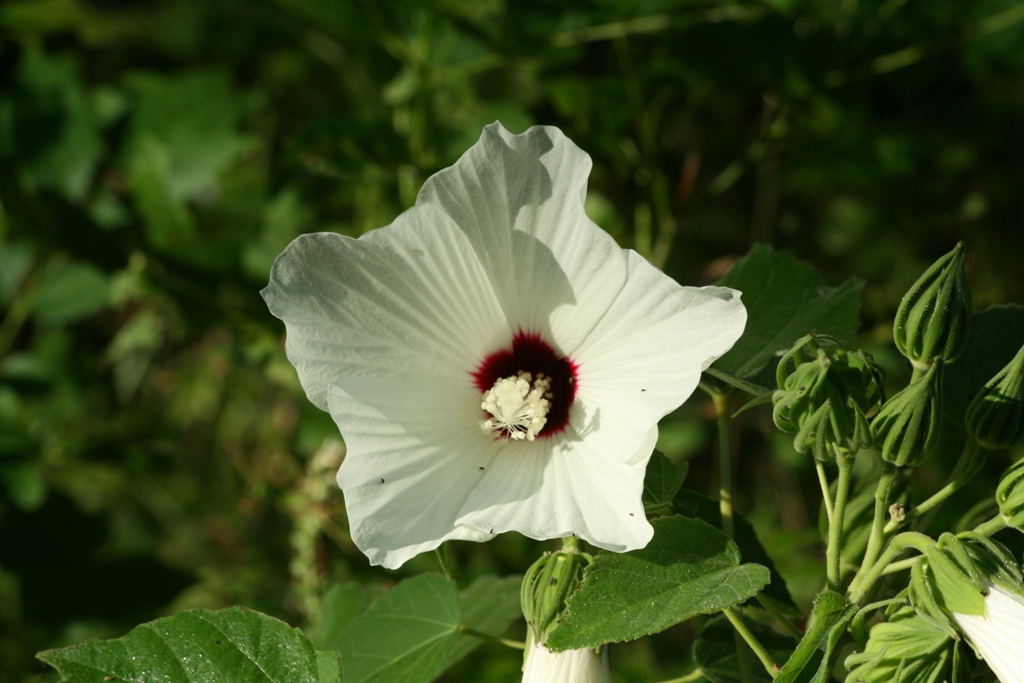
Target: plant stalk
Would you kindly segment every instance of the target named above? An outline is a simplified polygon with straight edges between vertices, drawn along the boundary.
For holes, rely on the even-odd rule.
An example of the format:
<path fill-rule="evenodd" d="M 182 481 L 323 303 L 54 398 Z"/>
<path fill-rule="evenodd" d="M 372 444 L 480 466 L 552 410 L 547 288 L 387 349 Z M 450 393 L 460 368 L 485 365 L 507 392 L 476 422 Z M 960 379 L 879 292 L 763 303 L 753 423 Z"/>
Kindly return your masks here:
<path fill-rule="evenodd" d="M 720 509 L 722 530 L 730 539 L 734 539 L 734 526 L 732 500 L 732 476 L 730 432 L 730 417 L 727 396 L 723 393 L 718 392 L 711 394 L 717 418 L 719 451 L 719 472 L 720 476 L 719 487 Z"/>
<path fill-rule="evenodd" d="M 839 592 L 841 580 L 841 547 L 845 512 L 851 481 L 852 461 L 841 453 L 838 448 L 834 448 L 838 470 L 838 478 L 836 495 L 834 505 L 833 517 L 829 526 L 828 542 L 826 554 L 827 583 L 830 590 Z"/>

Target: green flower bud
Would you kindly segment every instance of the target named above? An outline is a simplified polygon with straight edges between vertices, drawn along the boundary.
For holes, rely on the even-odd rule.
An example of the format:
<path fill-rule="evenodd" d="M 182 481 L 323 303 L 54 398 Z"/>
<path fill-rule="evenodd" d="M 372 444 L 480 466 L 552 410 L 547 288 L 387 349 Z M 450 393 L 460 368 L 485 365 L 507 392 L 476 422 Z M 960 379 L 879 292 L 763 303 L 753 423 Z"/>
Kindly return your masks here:
<path fill-rule="evenodd" d="M 553 553 L 546 553 L 529 568 L 524 577 L 521 590 L 521 605 L 526 620 L 533 630 L 534 642 L 544 642 L 548 632 L 552 630 L 564 613 L 566 600 L 579 588 L 585 567 L 592 561 L 588 554 L 571 551 L 560 551 Z"/>
<path fill-rule="evenodd" d="M 911 606 L 905 605 L 893 613 L 886 615 L 886 620 L 873 626 L 864 651 L 850 655 L 844 662 L 849 672 L 846 680 L 864 683 L 932 683 L 945 680 L 958 680 L 950 674 L 960 665 L 957 650 L 960 646 L 945 627 L 924 614 L 920 614 Z"/>
<path fill-rule="evenodd" d="M 883 459 L 898 466 L 920 466 L 937 447 L 940 422 L 942 361 L 937 359 L 924 375 L 884 403 L 871 425 L 875 444 L 881 452 Z"/>
<path fill-rule="evenodd" d="M 974 398 L 966 413 L 966 430 L 982 445 L 990 449 L 1011 448 L 1024 440 L 1024 346 L 1022 346 L 1010 363 L 994 376 Z"/>
<path fill-rule="evenodd" d="M 941 621 L 951 614 L 968 615 L 983 615 L 985 611 L 985 598 L 991 585 L 998 584 L 1018 589 L 1021 585 L 1021 570 L 1011 552 L 999 542 L 975 532 L 965 532 L 955 536 L 949 533 L 942 534 L 936 544 L 927 549 L 912 568 L 909 589 L 911 602 L 919 612 Z"/>
<path fill-rule="evenodd" d="M 966 344 L 972 312 L 971 296 L 964 270 L 965 249 L 962 241 L 950 252 L 938 260 L 920 277 L 903 298 L 897 312 L 893 330 L 894 340 L 899 351 L 917 366 L 923 367 L 937 356 L 950 364 L 960 355 Z"/>
<path fill-rule="evenodd" d="M 1008 526 L 1024 531 L 1024 460 L 1020 460 L 1004 472 L 1001 478 L 996 491 L 996 498 L 1001 515 L 1006 522 Z"/>
<path fill-rule="evenodd" d="M 881 401 L 884 376 L 869 354 L 859 351 L 855 354 L 844 351 L 832 337 L 812 334 L 800 339 L 781 360 L 777 370 L 778 391 L 773 394 L 773 418 L 778 429 L 795 434 L 794 446 L 798 452 L 812 451 L 817 459 L 824 461 L 834 456 L 834 445 L 847 456 L 871 444 L 871 432 L 866 417 Z"/>

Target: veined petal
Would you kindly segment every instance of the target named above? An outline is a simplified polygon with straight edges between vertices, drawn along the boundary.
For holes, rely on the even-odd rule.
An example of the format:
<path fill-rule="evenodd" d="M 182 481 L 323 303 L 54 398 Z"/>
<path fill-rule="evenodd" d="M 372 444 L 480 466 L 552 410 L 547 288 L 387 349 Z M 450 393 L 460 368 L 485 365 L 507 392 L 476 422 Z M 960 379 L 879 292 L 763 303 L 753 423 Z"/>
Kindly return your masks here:
<path fill-rule="evenodd" d="M 311 402 L 327 410 L 327 385 L 343 377 L 392 377 L 396 378 L 465 377 L 479 358 L 512 336 L 482 266 L 464 235 L 450 219 L 434 207 L 425 204 L 401 214 L 391 226 L 364 234 L 358 240 L 332 233 L 305 234 L 291 243 L 275 262 L 269 285 L 261 292 L 272 313 L 287 323 L 286 351 Z"/>
<path fill-rule="evenodd" d="M 632 452 L 642 440 L 651 426 L 686 400 L 696 388 L 703 370 L 732 347 L 745 328 L 746 313 L 737 291 L 721 287 L 687 288 L 680 286 L 654 269 L 635 253 L 630 252 L 630 278 L 611 307 L 573 356 L 578 368 L 578 400 L 584 404 L 589 412 L 602 414 L 602 425 L 608 424 L 612 430 L 602 430 L 601 438 L 623 457 Z"/>
<path fill-rule="evenodd" d="M 513 530 L 535 539 L 559 538 L 574 534 L 599 547 L 618 552 L 644 547 L 654 533 L 646 518 L 641 502 L 645 465 L 657 440 L 657 427 L 651 429 L 644 443 L 620 463 L 609 456 L 598 440 L 587 441 L 571 426 L 563 435 L 527 444 L 518 443 L 503 445 L 459 513 L 458 524 L 496 533 Z"/>
<path fill-rule="evenodd" d="M 1024 641 L 1024 597 L 996 585 L 991 585 L 985 601 L 986 615 L 969 615 L 954 613 L 954 617 L 985 661 L 1002 683 L 1020 683 L 1024 678 L 1024 652 L 1021 648 Z"/>
<path fill-rule="evenodd" d="M 495 290 L 511 326 L 539 332 L 559 346 L 563 353 L 570 352 L 586 333 L 582 323 L 564 327 L 567 333 L 552 336 L 549 332 L 563 317 L 591 319 L 594 324 L 606 311 L 625 281 L 627 270 L 625 253 L 607 233 L 590 221 L 584 210 L 587 179 L 591 168 L 590 157 L 554 127 L 534 127 L 517 137 L 496 123 L 486 127 L 479 141 L 452 166 L 427 179 L 418 197 L 417 205 L 437 205 L 463 229 L 495 286 Z"/>
<path fill-rule="evenodd" d="M 432 550 L 446 539 L 485 540 L 491 537 L 489 530 L 456 525 L 456 517 L 500 450 L 493 437 L 479 430 L 479 394 L 459 378 L 420 380 L 344 378 L 329 386 L 328 394 L 331 413 L 344 436 L 349 451 L 338 474 L 338 482 L 343 490 L 354 541 L 373 563 L 394 569 L 421 552 Z"/>

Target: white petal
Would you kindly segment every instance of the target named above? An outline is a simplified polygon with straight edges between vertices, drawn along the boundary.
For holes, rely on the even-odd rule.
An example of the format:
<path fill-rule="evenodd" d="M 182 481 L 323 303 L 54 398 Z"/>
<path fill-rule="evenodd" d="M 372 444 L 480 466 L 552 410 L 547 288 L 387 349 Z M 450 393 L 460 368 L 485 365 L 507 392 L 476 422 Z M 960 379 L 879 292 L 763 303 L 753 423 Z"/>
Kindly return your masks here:
<path fill-rule="evenodd" d="M 954 613 L 954 617 L 986 662 L 1002 683 L 1023 683 L 1024 675 L 1024 598 L 997 585 L 991 585 L 985 601 L 987 615 L 967 615 Z"/>
<path fill-rule="evenodd" d="M 623 459 L 635 451 L 651 426 L 686 400 L 696 388 L 703 370 L 732 347 L 743 331 L 747 314 L 737 291 L 720 287 L 683 288 L 653 269 L 637 255 L 631 253 L 631 277 L 611 308 L 573 357 L 578 366 L 577 397 L 590 413 L 600 413 L 602 429 L 599 438 Z"/>
<path fill-rule="evenodd" d="M 535 539 L 559 538 L 574 534 L 599 547 L 618 552 L 644 547 L 654 533 L 646 518 L 641 501 L 645 465 L 657 439 L 657 428 L 653 428 L 640 448 L 622 462 L 614 461 L 598 439 L 585 440 L 574 430 L 572 421 L 564 434 L 530 443 L 511 443 L 503 446 L 487 469 L 486 474 L 469 496 L 457 520 L 458 524 L 496 533 L 513 530 Z"/>
<path fill-rule="evenodd" d="M 512 333 L 498 305 L 488 279 L 469 242 L 447 216 L 427 204 L 404 212 L 391 226 L 365 234 L 357 240 L 331 233 L 303 235 L 291 243 L 275 262 L 269 285 L 261 292 L 273 313 L 287 324 L 286 350 L 312 403 L 326 410 L 327 385 L 343 377 L 364 376 L 410 378 L 467 375 L 487 353 L 507 343 Z"/>
<path fill-rule="evenodd" d="M 492 536 L 487 530 L 456 526 L 456 518 L 470 493 L 486 473 L 499 449 L 493 438 L 479 430 L 479 393 L 466 382 L 455 380 L 398 380 L 355 377 L 342 379 L 329 386 L 330 411 L 344 436 L 349 451 L 337 476 L 343 490 L 354 541 L 373 563 L 394 569 L 421 552 L 431 550 L 447 539 L 486 540 Z"/>
<path fill-rule="evenodd" d="M 452 166 L 427 179 L 418 198 L 417 205 L 432 204 L 442 208 L 463 229 L 492 280 L 498 297 L 510 323 L 553 339 L 548 332 L 566 316 L 577 319 L 582 315 L 593 323 L 602 316 L 624 283 L 627 271 L 625 252 L 585 215 L 583 205 L 591 159 L 556 128 L 537 126 L 516 137 L 496 123 L 486 127 L 479 141 Z M 582 338 L 555 335 L 553 340 L 563 352 L 570 351 Z M 562 326 L 579 334 L 585 334 L 584 325 Z"/>
<path fill-rule="evenodd" d="M 522 683 L 611 683 L 611 674 L 607 646 L 603 647 L 600 654 L 589 648 L 565 651 L 560 653 L 551 652 L 545 645 L 535 644 L 529 648 L 524 666 Z"/>

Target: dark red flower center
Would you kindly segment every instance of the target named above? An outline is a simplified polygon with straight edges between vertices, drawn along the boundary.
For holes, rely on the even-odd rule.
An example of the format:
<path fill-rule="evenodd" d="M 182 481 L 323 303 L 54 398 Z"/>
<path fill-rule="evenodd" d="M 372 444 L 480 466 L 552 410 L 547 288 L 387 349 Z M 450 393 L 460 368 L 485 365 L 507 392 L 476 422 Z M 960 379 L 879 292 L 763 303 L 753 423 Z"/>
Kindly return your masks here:
<path fill-rule="evenodd" d="M 516 376 L 520 372 L 529 372 L 535 379 L 540 373 L 551 380 L 549 406 L 546 423 L 537 436 L 542 439 L 563 432 L 568 421 L 570 408 L 575 398 L 577 389 L 577 366 L 571 359 L 560 356 L 538 333 L 520 331 L 513 337 L 511 349 L 503 349 L 487 355 L 472 374 L 476 386 L 482 393 L 490 390 L 498 380 Z"/>

